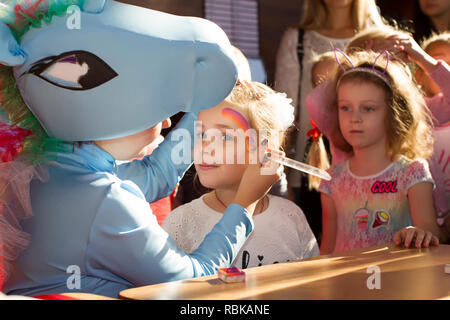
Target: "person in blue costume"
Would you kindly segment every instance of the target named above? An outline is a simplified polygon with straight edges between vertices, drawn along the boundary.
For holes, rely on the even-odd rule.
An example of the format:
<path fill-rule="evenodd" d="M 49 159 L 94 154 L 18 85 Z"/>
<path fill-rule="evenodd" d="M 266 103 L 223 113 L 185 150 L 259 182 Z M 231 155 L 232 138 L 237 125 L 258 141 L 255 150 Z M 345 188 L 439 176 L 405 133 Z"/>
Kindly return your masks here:
<path fill-rule="evenodd" d="M 185 150 L 185 155 L 190 155 L 194 137 L 194 125 L 198 111 L 217 105 L 230 93 L 237 79 L 237 70 L 232 57 L 232 48 L 223 31 L 211 22 L 198 18 L 179 17 L 110 0 L 52 0 L 34 1 L 16 0 L 0 6 L 0 45 L 1 115 L 4 123 L 14 130 L 24 130 L 22 147 L 9 152 L 9 161 L 2 164 L 5 179 L 10 190 L 1 195 L 7 205 L 1 207 L 0 226 L 11 216 L 29 217 L 3 235 L 4 266 L 8 276 L 2 291 L 8 294 L 35 296 L 45 294 L 78 291 L 116 297 L 120 291 L 132 287 L 214 274 L 218 268 L 229 266 L 253 229 L 252 215 L 257 201 L 279 177 L 277 173 L 270 175 L 260 175 L 261 164 L 259 160 L 248 165 L 237 195 L 220 221 L 206 237 L 201 246 L 191 254 L 184 253 L 159 225 L 148 204 L 169 195 L 190 165 L 191 159 L 181 157 L 173 150 Z M 140 160 L 128 161 L 147 145 L 159 141 L 161 129 L 170 126 L 169 116 L 181 111 L 188 112 L 154 152 Z M 4 254 L 15 246 L 23 249 L 15 260 Z M 79 281 L 72 282 L 73 270 L 81 272 Z M 252 155 L 261 160 L 263 153 L 261 147 Z"/>

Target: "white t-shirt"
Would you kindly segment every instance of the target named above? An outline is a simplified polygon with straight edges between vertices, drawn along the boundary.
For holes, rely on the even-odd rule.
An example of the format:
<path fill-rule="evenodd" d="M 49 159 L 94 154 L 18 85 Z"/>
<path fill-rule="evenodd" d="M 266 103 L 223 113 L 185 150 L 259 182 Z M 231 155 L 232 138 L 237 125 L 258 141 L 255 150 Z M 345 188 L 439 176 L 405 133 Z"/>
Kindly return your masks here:
<path fill-rule="evenodd" d="M 302 211 L 295 203 L 280 197 L 269 195 L 269 207 L 261 213 L 253 216 L 254 230 L 238 254 L 232 265 L 241 269 L 296 260 L 306 259 L 320 254 L 317 242 Z M 176 242 L 180 248 L 189 253 L 195 251 L 202 242 L 204 238 L 221 218 L 222 214 L 210 208 L 203 200 L 203 196 L 173 210 L 165 219 L 162 226 Z"/>

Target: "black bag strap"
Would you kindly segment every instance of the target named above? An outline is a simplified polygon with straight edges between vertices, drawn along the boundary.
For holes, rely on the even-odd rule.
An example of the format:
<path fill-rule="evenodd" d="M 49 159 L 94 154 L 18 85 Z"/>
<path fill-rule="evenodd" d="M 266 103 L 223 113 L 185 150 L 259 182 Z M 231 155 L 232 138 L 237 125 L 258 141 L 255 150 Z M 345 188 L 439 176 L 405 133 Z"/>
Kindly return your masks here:
<path fill-rule="evenodd" d="M 298 110 L 297 115 L 295 120 L 298 125 L 299 123 L 300 112 L 301 98 L 302 98 L 301 93 L 301 86 L 303 74 L 303 67 L 304 45 L 304 29 L 299 29 L 298 32 L 298 37 L 297 52 L 299 64 L 299 72 L 300 72 L 299 76 L 298 97 Z M 311 146 L 312 141 L 311 137 L 307 142 L 305 149 L 304 157 L 303 161 L 307 162 L 306 161 L 307 155 Z M 306 176 L 307 175 L 303 175 L 302 178 Z"/>
<path fill-rule="evenodd" d="M 300 106 L 301 100 L 301 85 L 302 81 L 303 65 L 304 48 L 303 44 L 304 36 L 304 29 L 298 29 L 298 36 L 297 53 L 299 64 L 299 70 L 300 74 L 299 75 L 298 96 L 297 104 Z M 298 110 L 297 115 L 295 120 L 298 125 L 299 122 L 300 110 Z"/>

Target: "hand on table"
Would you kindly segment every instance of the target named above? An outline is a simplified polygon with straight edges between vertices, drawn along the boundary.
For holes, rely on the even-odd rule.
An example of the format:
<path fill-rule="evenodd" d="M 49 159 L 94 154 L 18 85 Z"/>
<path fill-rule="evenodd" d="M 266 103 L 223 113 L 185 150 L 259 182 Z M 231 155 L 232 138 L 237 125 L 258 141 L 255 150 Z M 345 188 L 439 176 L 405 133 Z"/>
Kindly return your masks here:
<path fill-rule="evenodd" d="M 439 239 L 430 232 L 421 229 L 413 226 L 409 226 L 400 230 L 396 233 L 394 237 L 394 241 L 397 246 L 403 245 L 407 248 L 414 244 L 416 248 L 429 247 L 430 245 L 439 246 Z"/>

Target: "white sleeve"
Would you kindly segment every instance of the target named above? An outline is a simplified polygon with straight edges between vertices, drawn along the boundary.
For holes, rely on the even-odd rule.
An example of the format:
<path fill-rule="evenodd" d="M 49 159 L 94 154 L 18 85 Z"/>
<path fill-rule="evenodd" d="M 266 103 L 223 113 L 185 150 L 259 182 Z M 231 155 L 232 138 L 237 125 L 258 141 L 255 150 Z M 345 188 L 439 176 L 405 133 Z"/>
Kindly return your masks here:
<path fill-rule="evenodd" d="M 300 68 L 297 54 L 298 30 L 293 28 L 289 28 L 285 32 L 281 40 L 276 57 L 276 64 L 274 88 L 277 91 L 286 93 L 287 96 L 292 99 L 292 106 L 297 106 L 300 72 Z M 296 113 L 298 108 L 294 108 Z"/>
<path fill-rule="evenodd" d="M 295 207 L 295 212 L 297 215 L 298 219 L 295 220 L 298 221 L 297 227 L 299 234 L 300 241 L 300 245 L 303 250 L 303 254 L 302 255 L 303 259 L 307 259 L 316 256 L 320 255 L 320 253 L 317 241 L 302 210 L 302 209 L 293 203 L 291 207 Z"/>
<path fill-rule="evenodd" d="M 179 248 L 188 253 L 192 253 L 193 249 L 188 246 L 185 238 L 186 234 L 185 229 L 184 231 L 185 225 L 183 222 L 186 218 L 188 216 L 188 212 L 189 204 L 185 204 L 178 207 L 171 212 L 164 220 L 162 224 L 162 228 L 170 235 L 175 242 Z"/>

